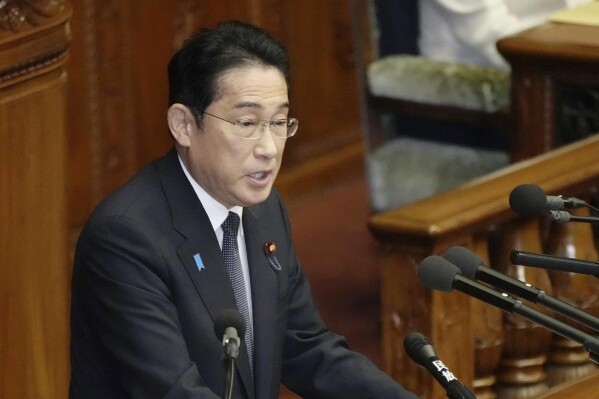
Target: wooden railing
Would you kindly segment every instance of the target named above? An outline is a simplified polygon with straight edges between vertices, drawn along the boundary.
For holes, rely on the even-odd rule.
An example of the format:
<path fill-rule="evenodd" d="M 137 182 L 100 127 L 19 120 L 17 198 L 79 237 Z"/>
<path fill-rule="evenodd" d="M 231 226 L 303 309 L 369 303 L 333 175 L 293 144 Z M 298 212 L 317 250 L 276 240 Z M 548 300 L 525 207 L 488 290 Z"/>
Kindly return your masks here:
<path fill-rule="evenodd" d="M 382 311 L 384 367 L 388 373 L 425 398 L 446 398 L 441 387 L 405 356 L 402 339 L 410 331 L 421 331 L 434 343 L 442 359 L 460 380 L 472 388 L 479 398 L 534 398 L 546 393 L 551 387 L 592 373 L 596 368 L 582 347 L 524 319 L 501 311 L 457 291 L 449 293 L 429 290 L 418 280 L 417 269 L 422 259 L 431 254 L 441 255 L 450 247 L 459 245 L 468 247 L 484 259 L 487 265 L 527 282 L 590 313 L 597 315 L 599 286 L 595 277 L 510 264 L 509 255 L 512 249 L 592 260 L 598 259 L 592 225 L 584 223 L 553 224 L 545 217 L 523 218 L 515 214 L 509 206 L 509 195 L 516 186 L 526 183 L 539 185 L 549 195 L 574 196 L 591 201 L 599 185 L 599 134 L 589 138 L 506 168 L 497 172 L 422 201 L 371 217 L 369 224 L 372 233 L 385 248 L 382 258 Z M 569 323 L 566 319 L 528 303 L 532 307 Z M 574 211 L 581 215 L 589 214 L 585 209 Z M 584 327 L 574 324 L 578 328 L 586 332 Z"/>

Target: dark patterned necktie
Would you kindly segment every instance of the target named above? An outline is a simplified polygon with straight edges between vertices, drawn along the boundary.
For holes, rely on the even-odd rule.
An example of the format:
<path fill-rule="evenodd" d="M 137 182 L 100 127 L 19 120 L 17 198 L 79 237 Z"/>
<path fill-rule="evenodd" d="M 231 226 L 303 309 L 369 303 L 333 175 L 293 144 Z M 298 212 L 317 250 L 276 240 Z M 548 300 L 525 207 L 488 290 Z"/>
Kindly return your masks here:
<path fill-rule="evenodd" d="M 237 234 L 240 222 L 239 216 L 233 212 L 229 212 L 229 215 L 222 225 L 223 235 L 222 251 L 225 264 L 231 280 L 238 309 L 246 321 L 246 331 L 244 339 L 246 343 L 250 366 L 253 376 L 253 329 L 250 317 L 249 306 L 246 293 L 244 276 L 237 241 Z"/>

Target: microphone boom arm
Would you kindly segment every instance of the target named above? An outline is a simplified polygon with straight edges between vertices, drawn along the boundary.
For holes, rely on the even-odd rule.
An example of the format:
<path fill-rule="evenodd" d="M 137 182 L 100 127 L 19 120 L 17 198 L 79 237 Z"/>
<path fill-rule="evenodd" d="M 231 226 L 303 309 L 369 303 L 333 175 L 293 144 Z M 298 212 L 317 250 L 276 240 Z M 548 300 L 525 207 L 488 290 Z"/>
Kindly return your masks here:
<path fill-rule="evenodd" d="M 550 220 L 559 223 L 576 222 L 595 223 L 599 223 L 599 218 L 591 216 L 579 216 L 573 215 L 566 211 L 561 211 L 552 210 L 550 213 Z"/>
<path fill-rule="evenodd" d="M 548 329 L 557 334 L 581 344 L 586 351 L 590 353 L 590 359 L 599 365 L 599 339 L 591 335 L 572 327 L 565 323 L 550 317 L 526 305 L 507 294 L 488 287 L 480 283 L 465 278 L 458 274 L 453 283 L 453 288 L 470 295 L 484 302 L 498 307 L 503 310 L 517 315 Z"/>
<path fill-rule="evenodd" d="M 551 270 L 594 275 L 593 276 L 599 279 L 599 262 L 588 261 L 571 258 L 565 258 L 552 255 L 540 254 L 522 251 L 512 250 L 510 254 L 510 261 L 514 264 L 536 267 Z"/>

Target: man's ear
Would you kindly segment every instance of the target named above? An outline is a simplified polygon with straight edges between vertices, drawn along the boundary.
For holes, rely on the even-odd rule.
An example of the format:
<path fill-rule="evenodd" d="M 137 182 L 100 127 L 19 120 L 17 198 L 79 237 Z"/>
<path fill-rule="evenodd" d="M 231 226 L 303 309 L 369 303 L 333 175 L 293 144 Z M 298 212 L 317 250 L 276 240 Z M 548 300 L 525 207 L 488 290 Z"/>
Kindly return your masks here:
<path fill-rule="evenodd" d="M 179 145 L 185 147 L 189 147 L 190 145 L 191 136 L 197 129 L 196 119 L 191 111 L 187 106 L 177 103 L 170 105 L 167 114 L 167 118 L 169 129 L 174 138 Z"/>

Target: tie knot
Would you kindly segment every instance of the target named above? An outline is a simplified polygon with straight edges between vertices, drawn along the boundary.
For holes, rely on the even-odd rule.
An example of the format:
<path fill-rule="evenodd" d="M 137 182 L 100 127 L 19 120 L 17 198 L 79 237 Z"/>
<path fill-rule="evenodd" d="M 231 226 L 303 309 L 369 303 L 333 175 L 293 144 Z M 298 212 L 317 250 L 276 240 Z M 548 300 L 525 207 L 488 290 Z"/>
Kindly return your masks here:
<path fill-rule="evenodd" d="M 240 222 L 240 218 L 237 214 L 233 212 L 229 212 L 229 214 L 225 221 L 224 221 L 222 225 L 223 231 L 225 234 L 233 236 L 237 236 L 237 232 L 239 227 Z"/>

